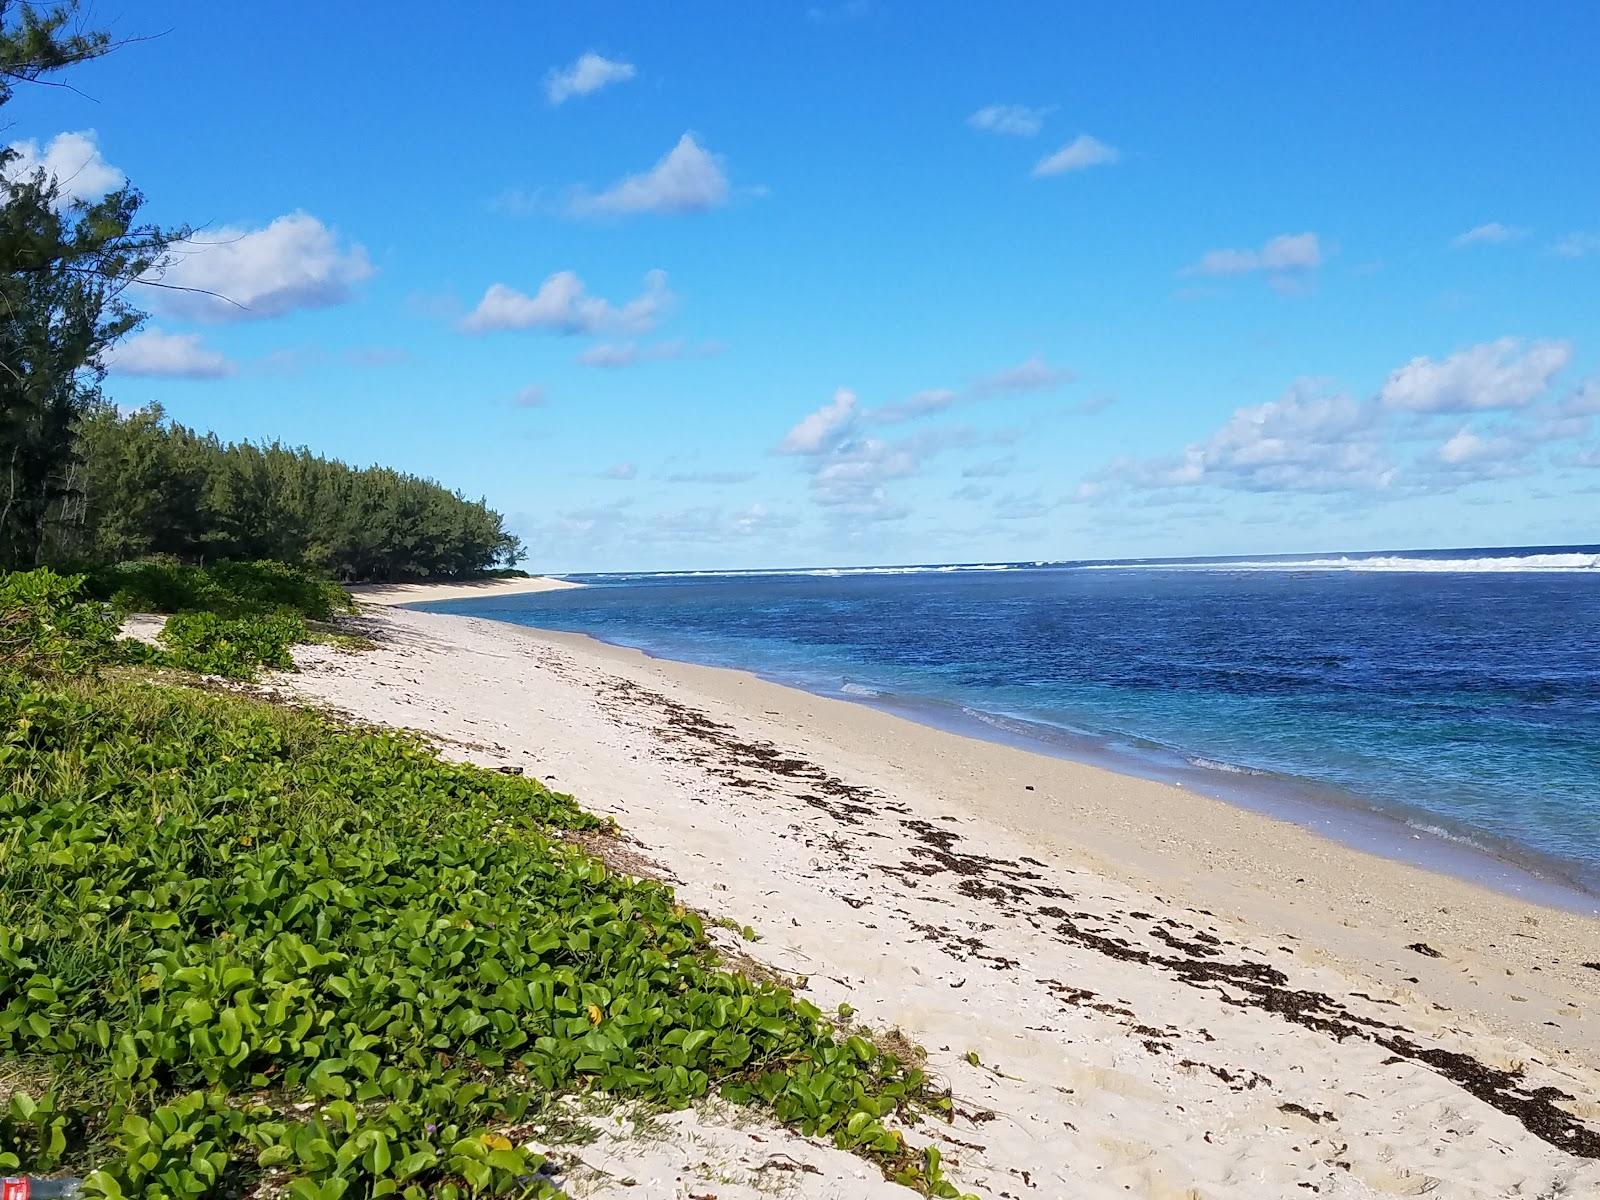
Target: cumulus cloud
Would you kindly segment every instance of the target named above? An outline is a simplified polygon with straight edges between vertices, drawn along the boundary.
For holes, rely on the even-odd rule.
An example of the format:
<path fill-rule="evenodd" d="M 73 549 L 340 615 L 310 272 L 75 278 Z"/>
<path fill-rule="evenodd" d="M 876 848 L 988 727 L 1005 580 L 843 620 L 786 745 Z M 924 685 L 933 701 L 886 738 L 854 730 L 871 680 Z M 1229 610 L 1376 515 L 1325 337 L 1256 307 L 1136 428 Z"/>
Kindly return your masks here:
<path fill-rule="evenodd" d="M 818 455 L 834 447 L 852 428 L 858 416 L 857 396 L 847 389 L 839 388 L 829 403 L 804 417 L 787 432 L 779 446 L 780 453 L 796 455 Z"/>
<path fill-rule="evenodd" d="M 897 519 L 906 515 L 909 510 L 889 500 L 884 486 L 888 481 L 909 477 L 916 472 L 920 460 L 916 447 L 904 442 L 894 443 L 871 437 L 859 439 L 836 448 L 813 469 L 810 494 L 815 502 L 842 515 L 881 520 Z"/>
<path fill-rule="evenodd" d="M 645 213 L 684 213 L 708 210 L 727 204 L 731 194 L 730 184 L 720 158 L 703 148 L 690 133 L 685 133 L 674 147 L 649 170 L 628 177 L 596 195 L 579 191 L 573 198 L 569 211 L 578 216 L 624 216 Z"/>
<path fill-rule="evenodd" d="M 1080 134 L 1077 138 L 1038 162 L 1032 171 L 1033 177 L 1048 177 L 1083 170 L 1094 166 L 1115 164 L 1121 157 L 1120 151 L 1087 134 Z"/>
<path fill-rule="evenodd" d="M 1096 483 L 1124 482 L 1151 488 L 1213 486 L 1235 490 L 1327 492 L 1350 490 L 1384 490 L 1394 481 L 1395 469 L 1384 453 L 1377 433 L 1383 414 L 1376 404 L 1322 391 L 1315 381 L 1301 381 L 1274 402 L 1238 409 L 1223 426 L 1205 440 L 1189 444 L 1180 455 L 1164 458 L 1119 460 Z"/>
<path fill-rule="evenodd" d="M 966 124 L 973 129 L 1007 136 L 1032 137 L 1040 131 L 1044 118 L 1052 109 L 1031 107 L 1020 105 L 996 104 L 980 108 L 967 118 Z"/>
<path fill-rule="evenodd" d="M 1305 276 L 1323 264 L 1324 255 L 1318 234 L 1310 232 L 1295 234 L 1283 234 L 1271 238 L 1258 249 L 1225 248 L 1208 251 L 1197 261 L 1184 269 L 1180 274 L 1214 277 L 1241 276 L 1258 272 L 1263 273 L 1274 286 L 1283 289 L 1292 288 Z"/>
<path fill-rule="evenodd" d="M 205 346 L 199 334 L 175 334 L 152 328 L 138 333 L 111 347 L 103 357 L 103 364 L 114 374 L 134 376 L 195 379 L 216 379 L 236 375 L 236 366 L 221 353 Z"/>
<path fill-rule="evenodd" d="M 1389 408 L 1422 413 L 1453 413 L 1525 407 L 1545 391 L 1570 358 L 1571 346 L 1562 340 L 1535 341 L 1524 349 L 1521 340 L 1508 337 L 1470 347 L 1439 361 L 1419 356 L 1392 372 L 1379 393 L 1380 401 Z"/>
<path fill-rule="evenodd" d="M 1451 243 L 1454 248 L 1460 249 L 1475 245 L 1500 244 L 1525 238 L 1531 232 L 1524 228 L 1509 226 L 1499 222 L 1489 222 L 1475 227 L 1455 237 Z"/>
<path fill-rule="evenodd" d="M 8 148 L 15 156 L 4 168 L 4 178 L 7 183 L 31 177 L 41 169 L 58 182 L 62 201 L 95 200 L 122 186 L 126 180 L 124 173 L 104 160 L 98 147 L 94 130 L 59 133 L 41 148 L 38 141 L 31 139 L 11 143 Z"/>
<path fill-rule="evenodd" d="M 1527 452 L 1528 444 L 1506 436 L 1484 436 L 1467 427 L 1463 427 L 1437 449 L 1437 459 L 1448 465 L 1481 464 L 1487 462 L 1501 462 L 1509 458 L 1518 457 Z"/>
<path fill-rule="evenodd" d="M 1237 410 L 1216 432 L 1167 457 L 1120 459 L 1086 481 L 1076 499 L 1097 503 L 1128 487 L 1150 491 L 1203 487 L 1255 492 L 1362 493 L 1394 497 L 1451 489 L 1482 480 L 1512 478 L 1529 474 L 1536 451 L 1588 437 L 1600 412 L 1600 382 L 1588 379 L 1562 397 L 1548 396 L 1553 379 L 1572 353 L 1564 341 L 1523 342 L 1505 338 L 1469 348 L 1440 361 L 1419 357 L 1392 372 L 1376 395 L 1360 401 L 1313 380 L 1300 381 L 1276 401 Z M 1442 431 L 1439 418 L 1450 413 L 1467 417 Z M 1557 464 L 1571 463 L 1571 453 L 1550 458 Z"/>
<path fill-rule="evenodd" d="M 841 388 L 830 402 L 806 416 L 790 429 L 778 447 L 778 452 L 804 457 L 813 502 L 839 516 L 892 521 L 908 514 L 904 507 L 889 500 L 885 484 L 915 475 L 927 458 L 945 450 L 1000 440 L 996 435 L 983 436 L 963 427 L 930 430 L 896 441 L 861 434 L 860 427 L 866 416 L 853 392 Z"/>
<path fill-rule="evenodd" d="M 212 322 L 277 317 L 299 309 L 321 308 L 344 303 L 353 296 L 355 287 L 374 273 L 366 253 L 360 245 L 341 246 L 336 234 L 315 217 L 301 211 L 278 218 L 263 228 L 223 227 L 174 248 L 172 259 L 152 278 L 165 286 L 150 302 L 168 314 Z"/>
<path fill-rule="evenodd" d="M 547 76 L 545 86 L 548 99 L 552 105 L 560 105 L 572 97 L 589 95 L 611 84 L 632 80 L 637 70 L 632 63 L 608 59 L 591 51 L 583 54 L 566 68 L 553 70 Z"/>
<path fill-rule="evenodd" d="M 613 332 L 640 333 L 653 329 L 673 303 L 665 272 L 656 269 L 646 274 L 642 294 L 618 306 L 588 292 L 580 278 L 571 270 L 551 274 L 531 296 L 500 282 L 491 285 L 472 312 L 461 323 L 461 328 L 468 333 L 522 329 L 540 329 L 567 335 Z"/>

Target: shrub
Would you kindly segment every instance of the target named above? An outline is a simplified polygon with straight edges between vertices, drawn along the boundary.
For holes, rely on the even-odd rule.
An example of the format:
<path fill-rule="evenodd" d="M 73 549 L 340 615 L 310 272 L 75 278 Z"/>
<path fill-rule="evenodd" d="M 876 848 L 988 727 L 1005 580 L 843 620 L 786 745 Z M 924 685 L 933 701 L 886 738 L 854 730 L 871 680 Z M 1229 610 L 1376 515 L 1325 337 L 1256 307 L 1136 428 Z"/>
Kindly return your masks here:
<path fill-rule="evenodd" d="M 287 611 L 242 617 L 226 617 L 210 611 L 178 612 L 169 617 L 158 638 L 168 652 L 159 660 L 165 665 L 204 674 L 212 674 L 240 680 L 252 679 L 258 666 L 292 670 L 294 666 L 290 646 L 307 640 L 308 632 L 303 618 Z"/>
<path fill-rule="evenodd" d="M 208 567 L 196 567 L 161 558 L 118 564 L 95 573 L 91 585 L 96 595 L 109 599 L 124 612 L 176 613 L 201 610 L 235 618 L 285 608 L 311 620 L 327 620 L 339 613 L 354 611 L 351 599 L 335 582 L 316 572 L 271 561 L 217 563 Z"/>
<path fill-rule="evenodd" d="M 87 599 L 82 575 L 61 576 L 45 567 L 30 571 L 0 575 L 0 669 L 79 671 L 109 658 L 113 654 L 119 626 L 111 607 Z"/>

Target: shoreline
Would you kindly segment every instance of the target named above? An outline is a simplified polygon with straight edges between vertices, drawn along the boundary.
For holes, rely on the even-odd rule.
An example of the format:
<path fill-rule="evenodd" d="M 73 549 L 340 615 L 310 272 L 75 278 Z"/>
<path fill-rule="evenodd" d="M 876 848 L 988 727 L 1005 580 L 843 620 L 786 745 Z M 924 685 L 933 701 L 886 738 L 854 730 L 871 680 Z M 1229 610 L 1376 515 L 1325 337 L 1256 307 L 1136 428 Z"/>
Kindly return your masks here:
<path fill-rule="evenodd" d="M 1556 909 L 1600 919 L 1600 894 L 1568 871 L 1569 864 L 1510 843 L 1486 845 L 1491 836 L 1477 829 L 1446 829 L 1444 819 L 1416 809 L 1388 809 L 1364 797 L 1317 781 L 1223 764 L 1216 768 L 1199 765 L 1204 755 L 1188 755 L 1163 747 L 1177 762 L 1104 748 L 1091 735 L 1054 737 L 1056 730 L 1009 730 L 994 721 L 1020 726 L 1035 724 L 1023 718 L 980 712 L 954 704 L 960 715 L 940 721 L 939 700 L 844 695 L 838 698 L 884 711 L 959 736 L 1023 749 L 1117 774 L 1179 788 L 1272 820 L 1285 822 L 1351 850 Z M 794 686 L 779 678 L 772 681 L 782 686 Z"/>
<path fill-rule="evenodd" d="M 915 1136 L 938 1141 L 957 1184 L 980 1195 L 1205 1197 L 1434 1195 L 1485 1200 L 1510 1194 L 1585 1194 L 1600 1187 L 1600 1040 L 1595 1034 L 1600 922 L 1347 848 L 1299 827 L 1182 789 L 931 728 L 866 706 L 813 695 L 742 672 L 657 659 L 584 636 L 396 607 L 355 619 L 379 648 L 358 655 L 304 646 L 301 673 L 273 679 L 302 699 L 431 736 L 447 753 L 536 775 L 622 826 L 628 873 L 652 872 L 673 886 L 685 905 L 757 930 L 760 941 L 732 946 L 744 958 L 802 982 L 803 994 L 826 1013 L 846 1003 L 869 1028 L 902 1030 L 956 1097 L 956 1121 L 919 1124 Z M 868 1194 L 824 1173 L 792 1180 L 804 1200 Z M 699 1141 L 672 1148 L 680 1179 L 706 1182 Z M 749 1152 L 766 1163 L 772 1134 L 764 1128 Z"/>
<path fill-rule="evenodd" d="M 346 591 L 358 602 L 387 606 L 406 605 L 468 599 L 481 599 L 580 588 L 583 584 L 547 576 L 531 576 L 462 581 L 423 581 L 396 583 L 343 584 Z"/>
<path fill-rule="evenodd" d="M 1091 735 L 1077 735 L 1006 714 L 982 712 L 936 698 L 821 690 L 801 680 L 746 667 L 703 662 L 587 633 L 546 628 L 474 614 L 418 609 L 488 620 L 549 636 L 583 638 L 599 646 L 638 653 L 650 659 L 710 670 L 746 673 L 772 685 L 889 714 L 956 737 L 1015 748 L 1121 776 L 1185 790 L 1269 820 L 1280 821 L 1355 852 L 1446 877 L 1499 894 L 1581 916 L 1600 919 L 1600 893 L 1570 873 L 1566 863 L 1513 844 L 1487 845 L 1473 838 L 1491 838 L 1480 830 L 1450 830 L 1443 819 L 1419 810 L 1391 810 L 1354 793 L 1299 777 L 1250 772 L 1231 780 L 1225 770 L 1206 770 L 1180 751 L 1164 748 L 1175 760 L 1189 759 L 1185 765 L 1107 748 Z M 472 597 L 443 597 L 438 600 L 405 601 L 406 605 L 443 603 Z"/>

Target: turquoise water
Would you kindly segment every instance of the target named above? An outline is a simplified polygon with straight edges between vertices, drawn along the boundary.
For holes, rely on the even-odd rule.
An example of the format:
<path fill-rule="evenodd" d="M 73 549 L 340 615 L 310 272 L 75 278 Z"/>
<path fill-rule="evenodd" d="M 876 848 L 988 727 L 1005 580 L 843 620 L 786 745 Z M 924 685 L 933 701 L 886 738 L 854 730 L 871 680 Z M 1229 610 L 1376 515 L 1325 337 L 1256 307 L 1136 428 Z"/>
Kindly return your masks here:
<path fill-rule="evenodd" d="M 588 634 L 671 658 L 747 669 L 823 694 L 851 697 L 971 733 L 1018 741 L 1290 811 L 1298 819 L 1363 824 L 1360 842 L 1397 840 L 1471 848 L 1597 893 L 1600 883 L 1600 547 L 1569 547 L 1170 563 L 988 564 L 964 568 L 827 569 L 765 573 L 578 576 L 589 588 L 424 607 Z"/>

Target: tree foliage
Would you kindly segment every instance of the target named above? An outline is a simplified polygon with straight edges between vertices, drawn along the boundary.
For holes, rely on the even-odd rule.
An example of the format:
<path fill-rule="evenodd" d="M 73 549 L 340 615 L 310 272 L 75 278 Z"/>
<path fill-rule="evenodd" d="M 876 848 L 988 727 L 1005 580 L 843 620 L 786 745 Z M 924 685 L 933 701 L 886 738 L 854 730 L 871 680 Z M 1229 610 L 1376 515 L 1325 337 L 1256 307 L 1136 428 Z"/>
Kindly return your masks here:
<path fill-rule="evenodd" d="M 76 489 L 75 425 L 99 401 L 103 351 L 138 325 L 143 316 L 124 299 L 124 290 L 162 264 L 169 243 L 185 231 L 169 233 L 139 220 L 141 193 L 127 185 L 96 200 L 70 199 L 59 181 L 41 168 L 29 173 L 16 170 L 17 152 L 0 148 L 0 394 L 0 565 L 32 565 L 42 560 L 51 521 L 64 513 Z M 103 52 L 109 43 L 104 35 L 69 31 L 75 4 L 41 11 L 30 5 L 0 2 L 0 106 L 10 97 L 13 81 L 36 81 L 52 71 Z"/>
<path fill-rule="evenodd" d="M 80 462 L 74 495 L 55 527 L 54 559 L 87 563 L 111 562 L 157 555 L 189 562 L 271 559 L 324 571 L 346 581 L 470 576 L 517 562 L 523 553 L 520 541 L 505 529 L 501 514 L 428 480 L 382 467 L 358 468 L 283 444 L 226 443 L 167 420 L 157 406 L 124 416 L 101 404 L 79 423 Z"/>
<path fill-rule="evenodd" d="M 35 82 L 67 66 L 100 56 L 111 48 L 110 37 L 102 32 L 84 30 L 75 26 L 79 5 L 76 0 L 42 9 L 32 4 L 0 0 L 0 105 L 10 98 L 12 87 L 16 82 Z"/>

